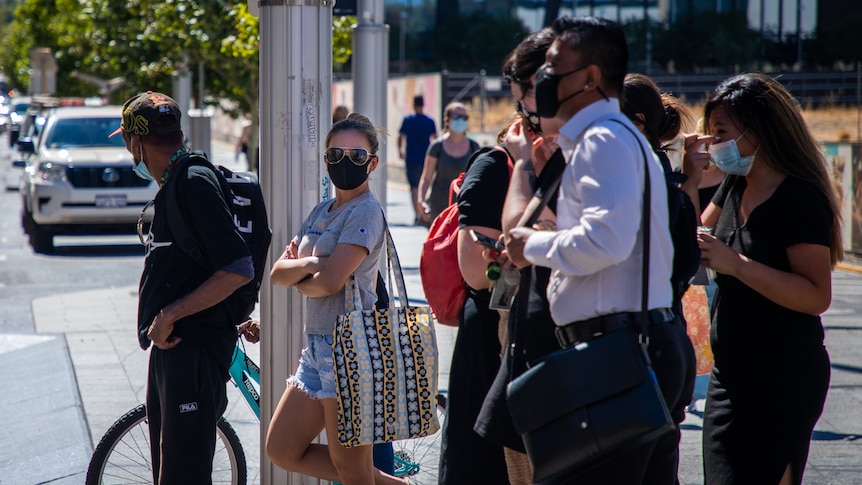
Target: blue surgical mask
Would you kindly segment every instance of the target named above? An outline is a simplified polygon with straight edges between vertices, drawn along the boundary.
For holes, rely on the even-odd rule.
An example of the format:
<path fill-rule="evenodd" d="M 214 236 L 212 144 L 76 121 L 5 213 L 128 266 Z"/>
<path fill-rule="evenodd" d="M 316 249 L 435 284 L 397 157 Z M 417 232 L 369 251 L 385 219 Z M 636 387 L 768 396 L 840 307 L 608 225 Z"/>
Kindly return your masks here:
<path fill-rule="evenodd" d="M 148 169 L 143 161 L 143 147 L 139 143 L 139 155 L 140 161 L 133 160 L 133 171 L 136 175 L 145 180 L 150 181 L 156 180 L 150 173 Z"/>
<path fill-rule="evenodd" d="M 456 133 L 465 133 L 468 128 L 468 121 L 463 119 L 456 119 L 451 121 L 449 126 L 452 131 Z"/>
<path fill-rule="evenodd" d="M 717 167 L 722 171 L 728 174 L 734 175 L 747 176 L 751 169 L 756 153 L 749 156 L 742 157 L 739 152 L 737 142 L 747 131 L 735 139 L 729 141 L 710 145 L 708 150 Z"/>
<path fill-rule="evenodd" d="M 136 175 L 145 180 L 150 181 L 155 180 L 148 170 L 145 164 L 141 161 L 142 162 L 135 162 L 133 169 L 133 171 Z"/>

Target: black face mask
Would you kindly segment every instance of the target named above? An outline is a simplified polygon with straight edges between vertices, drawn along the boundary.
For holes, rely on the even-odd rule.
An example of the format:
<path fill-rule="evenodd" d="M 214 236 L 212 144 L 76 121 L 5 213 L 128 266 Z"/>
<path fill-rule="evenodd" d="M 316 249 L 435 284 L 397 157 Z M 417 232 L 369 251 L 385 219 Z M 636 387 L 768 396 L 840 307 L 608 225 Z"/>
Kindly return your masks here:
<path fill-rule="evenodd" d="M 541 118 L 554 118 L 562 104 L 572 98 L 584 92 L 585 88 L 579 90 L 567 96 L 560 101 L 557 97 L 557 92 L 560 81 L 565 77 L 581 70 L 586 69 L 590 65 L 586 65 L 562 74 L 549 74 L 545 69 L 540 69 L 536 72 L 534 89 L 536 101 L 537 113 Z"/>
<path fill-rule="evenodd" d="M 539 137 L 542 133 L 540 125 L 540 118 L 538 113 L 529 111 L 524 103 L 523 98 L 516 103 L 516 112 L 520 115 L 522 119 L 526 120 L 531 131 Z"/>
<path fill-rule="evenodd" d="M 345 157 L 341 162 L 334 164 L 327 163 L 327 170 L 330 178 L 335 186 L 342 190 L 351 190 L 357 188 L 368 179 L 367 166 L 368 168 L 368 162 L 360 166 L 355 165 Z"/>

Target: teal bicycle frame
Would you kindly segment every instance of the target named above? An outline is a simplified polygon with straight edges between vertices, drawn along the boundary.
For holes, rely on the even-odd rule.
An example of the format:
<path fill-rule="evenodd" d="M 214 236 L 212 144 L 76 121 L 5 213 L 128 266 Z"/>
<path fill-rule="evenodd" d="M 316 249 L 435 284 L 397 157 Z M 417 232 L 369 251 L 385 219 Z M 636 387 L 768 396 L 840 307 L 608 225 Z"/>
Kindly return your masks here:
<path fill-rule="evenodd" d="M 229 372 L 233 381 L 256 416 L 260 421 L 260 370 L 257 364 L 249 358 L 239 344 L 235 347 Z"/>

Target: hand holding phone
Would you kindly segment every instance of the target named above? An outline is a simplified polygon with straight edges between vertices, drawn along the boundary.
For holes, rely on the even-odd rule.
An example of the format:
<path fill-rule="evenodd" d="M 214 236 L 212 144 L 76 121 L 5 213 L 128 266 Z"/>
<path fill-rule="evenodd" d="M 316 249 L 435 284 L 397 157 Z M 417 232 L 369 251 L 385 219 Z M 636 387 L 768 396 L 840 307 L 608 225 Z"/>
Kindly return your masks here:
<path fill-rule="evenodd" d="M 502 251 L 505 249 L 505 245 L 501 242 L 495 239 L 471 229 L 469 232 L 472 238 L 475 242 L 492 250 L 497 251 Z"/>

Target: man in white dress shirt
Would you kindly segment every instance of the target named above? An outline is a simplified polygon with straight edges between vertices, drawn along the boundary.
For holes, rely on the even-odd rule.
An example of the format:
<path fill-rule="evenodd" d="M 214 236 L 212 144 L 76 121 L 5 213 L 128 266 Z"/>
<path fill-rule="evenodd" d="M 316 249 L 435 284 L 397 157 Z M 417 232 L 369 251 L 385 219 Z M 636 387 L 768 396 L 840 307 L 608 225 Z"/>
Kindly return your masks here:
<path fill-rule="evenodd" d="M 661 165 L 648 143 L 621 111 L 618 97 L 622 91 L 628 56 L 624 31 L 614 22 L 592 18 L 559 18 L 552 27 L 558 37 L 547 51 L 546 64 L 536 72 L 535 97 L 544 135 L 558 134 L 557 142 L 566 160 L 557 201 L 557 226 L 555 231 L 540 231 L 535 228 L 512 228 L 505 237 L 508 256 L 517 266 L 539 265 L 553 269 L 547 293 L 560 344 L 566 346 L 612 331 L 634 331 L 634 315 L 641 310 L 643 246 L 642 223 L 645 170 L 648 166 L 651 191 L 649 264 L 650 354 L 666 402 L 677 425 L 681 422 L 693 388 L 694 355 L 683 324 L 670 309 L 672 301 L 671 278 L 673 251 L 668 219 L 667 189 Z M 679 429 L 658 441 L 616 458 L 612 462 L 576 479 L 578 483 L 641 483 L 674 484 L 677 476 Z"/>

